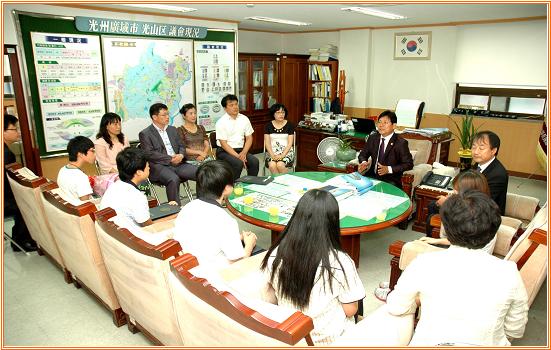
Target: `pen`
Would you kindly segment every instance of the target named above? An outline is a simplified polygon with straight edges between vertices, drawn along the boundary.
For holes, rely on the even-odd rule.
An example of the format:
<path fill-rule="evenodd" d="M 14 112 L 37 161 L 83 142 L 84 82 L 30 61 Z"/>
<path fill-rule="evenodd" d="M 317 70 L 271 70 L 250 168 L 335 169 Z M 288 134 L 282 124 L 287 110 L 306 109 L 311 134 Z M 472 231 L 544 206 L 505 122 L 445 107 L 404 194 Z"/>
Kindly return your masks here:
<path fill-rule="evenodd" d="M 264 180 L 262 181 L 265 182 L 269 180 L 271 176 L 270 176 Z"/>

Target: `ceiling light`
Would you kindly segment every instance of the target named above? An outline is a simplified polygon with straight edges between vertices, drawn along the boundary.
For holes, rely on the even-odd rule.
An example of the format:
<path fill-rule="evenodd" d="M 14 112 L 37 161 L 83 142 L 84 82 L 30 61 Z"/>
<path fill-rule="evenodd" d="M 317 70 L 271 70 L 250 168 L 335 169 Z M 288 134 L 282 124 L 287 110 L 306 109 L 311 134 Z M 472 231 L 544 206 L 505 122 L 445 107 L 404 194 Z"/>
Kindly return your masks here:
<path fill-rule="evenodd" d="M 254 17 L 247 17 L 244 19 L 252 20 L 268 22 L 284 24 L 299 26 L 307 26 L 313 24 L 311 23 L 301 22 L 289 20 L 279 19 L 274 18 L 257 16 L 252 16 Z"/>
<path fill-rule="evenodd" d="M 187 13 L 185 12 L 190 12 L 197 11 L 197 9 L 192 8 L 188 8 L 170 5 L 164 4 L 121 4 L 124 6 L 135 7 L 144 8 L 155 9 L 173 11 Z"/>
<path fill-rule="evenodd" d="M 396 20 L 397 19 L 406 19 L 407 17 L 395 14 L 377 10 L 369 8 L 361 7 L 347 7 L 345 8 L 341 8 L 341 10 L 345 11 L 356 12 L 369 15 L 390 19 Z"/>

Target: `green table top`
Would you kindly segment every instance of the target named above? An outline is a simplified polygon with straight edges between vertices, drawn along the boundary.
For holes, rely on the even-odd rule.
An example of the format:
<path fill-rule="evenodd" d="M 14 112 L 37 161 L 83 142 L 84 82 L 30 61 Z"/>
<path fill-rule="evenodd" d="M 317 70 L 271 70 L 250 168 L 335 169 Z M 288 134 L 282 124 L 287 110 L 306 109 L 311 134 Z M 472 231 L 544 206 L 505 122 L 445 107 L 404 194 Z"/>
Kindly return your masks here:
<path fill-rule="evenodd" d="M 376 210 L 378 214 L 368 220 L 349 215 L 342 216 L 340 221 L 341 229 L 362 227 L 389 221 L 400 216 L 410 209 L 411 205 L 411 200 L 402 190 L 390 184 L 383 182 L 378 182 L 369 192 L 376 192 L 369 195 L 363 195 L 358 198 L 365 200 L 366 209 L 368 207 L 371 211 Z M 288 222 L 292 210 L 288 211 L 286 216 L 281 213 L 275 217 L 269 214 L 269 207 L 286 197 L 283 195 L 277 195 L 259 194 L 254 189 L 255 185 L 243 184 L 243 195 L 237 196 L 234 191 L 229 198 L 229 205 L 238 212 L 254 219 L 268 223 L 284 225 Z M 374 201 L 372 196 L 377 196 L 376 193 L 391 195 L 405 199 L 402 203 L 387 209 L 381 208 L 380 211 L 372 206 L 380 205 L 380 201 Z M 297 172 L 288 174 L 311 180 L 318 181 L 322 183 L 334 177 L 343 175 L 343 174 L 328 172 Z M 304 191 L 311 188 L 302 189 L 302 192 L 291 186 L 285 188 L 274 181 L 264 187 L 274 186 L 283 189 L 288 189 L 290 193 L 297 193 L 295 197 L 300 196 Z M 247 197 L 251 198 L 260 195 L 258 202 L 249 205 L 245 204 Z M 284 201 L 285 203 L 292 202 L 296 205 L 297 200 L 293 201 Z M 352 196 L 342 201 L 348 200 L 359 196 Z M 341 201 L 338 205 L 342 208 Z M 264 207 L 257 208 L 259 205 Z"/>

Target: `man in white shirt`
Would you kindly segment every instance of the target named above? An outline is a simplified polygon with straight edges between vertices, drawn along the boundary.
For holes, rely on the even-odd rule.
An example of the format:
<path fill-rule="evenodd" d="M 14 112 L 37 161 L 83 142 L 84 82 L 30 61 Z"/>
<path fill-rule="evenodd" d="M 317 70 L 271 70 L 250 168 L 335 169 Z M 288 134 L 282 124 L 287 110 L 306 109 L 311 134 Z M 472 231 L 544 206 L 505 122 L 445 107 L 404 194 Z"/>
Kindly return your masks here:
<path fill-rule="evenodd" d="M 88 176 L 80 169 L 85 163 L 93 164 L 95 160 L 95 154 L 94 143 L 86 137 L 82 136 L 77 136 L 70 140 L 67 146 L 68 155 L 69 159 L 69 163 L 60 169 L 57 178 L 58 186 L 69 196 L 76 200 L 86 201 L 91 199 L 93 191 Z"/>
<path fill-rule="evenodd" d="M 239 113 L 238 98 L 232 94 L 228 94 L 222 99 L 221 103 L 226 112 L 216 123 L 216 135 L 218 148 L 217 149 L 217 159 L 223 159 L 229 163 L 233 172 L 234 180 L 240 177 L 241 172 L 244 166 L 247 166 L 247 175 L 257 176 L 259 169 L 259 160 L 253 155 L 248 153 L 252 145 L 253 138 L 252 135 L 254 131 L 248 117 Z"/>
<path fill-rule="evenodd" d="M 527 320 L 528 307 L 526 290 L 516 265 L 513 261 L 505 261 L 491 255 L 481 249 L 494 237 L 501 222 L 501 217 L 498 205 L 485 194 L 471 189 L 462 193 L 450 196 L 442 206 L 440 213 L 444 227 L 451 245 L 449 249 L 418 255 L 408 266 L 402 274 L 394 290 L 387 297 L 387 307 L 391 315 L 402 315 L 414 312 L 417 306 L 421 304 L 421 316 L 409 346 L 434 346 L 442 344 L 464 346 L 510 346 L 510 338 L 522 338 Z"/>
<path fill-rule="evenodd" d="M 222 208 L 222 203 L 233 190 L 233 177 L 232 170 L 227 162 L 219 160 L 202 163 L 197 174 L 197 194 L 198 198 L 192 201 L 182 208 L 175 221 L 174 239 L 179 241 L 184 252 L 188 252 L 197 257 L 200 265 L 207 265 L 221 267 L 245 257 L 250 256 L 256 243 L 256 235 L 248 231 L 239 232 L 238 222 Z"/>
<path fill-rule="evenodd" d="M 185 161 L 185 145 L 179 136 L 176 128 L 169 124 L 169 119 L 168 108 L 165 104 L 159 103 L 155 103 L 150 108 L 149 112 L 153 123 L 139 133 L 140 147 L 144 150 L 149 162 L 151 169 L 151 181 L 165 185 L 168 201 L 175 201 L 179 205 L 181 204 L 179 195 L 180 183 L 189 180 L 195 180 L 196 176 L 197 166 L 190 164 Z"/>

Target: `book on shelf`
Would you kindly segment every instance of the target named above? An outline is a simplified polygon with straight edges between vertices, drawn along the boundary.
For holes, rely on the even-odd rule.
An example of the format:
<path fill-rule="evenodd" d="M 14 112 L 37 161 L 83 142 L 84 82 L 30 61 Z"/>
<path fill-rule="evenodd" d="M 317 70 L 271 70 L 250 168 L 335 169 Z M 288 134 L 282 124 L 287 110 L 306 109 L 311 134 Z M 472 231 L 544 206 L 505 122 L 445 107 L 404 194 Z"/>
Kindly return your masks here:
<path fill-rule="evenodd" d="M 269 70 L 268 72 L 267 81 L 268 86 L 272 86 L 274 85 L 273 81 L 274 76 L 274 72 L 273 70 Z"/>
<path fill-rule="evenodd" d="M 262 86 L 263 71 L 253 71 L 253 86 L 256 87 Z"/>
<path fill-rule="evenodd" d="M 263 95 L 261 91 L 254 91 L 253 100 L 254 98 L 254 108 L 257 109 L 262 109 L 263 107 Z"/>

